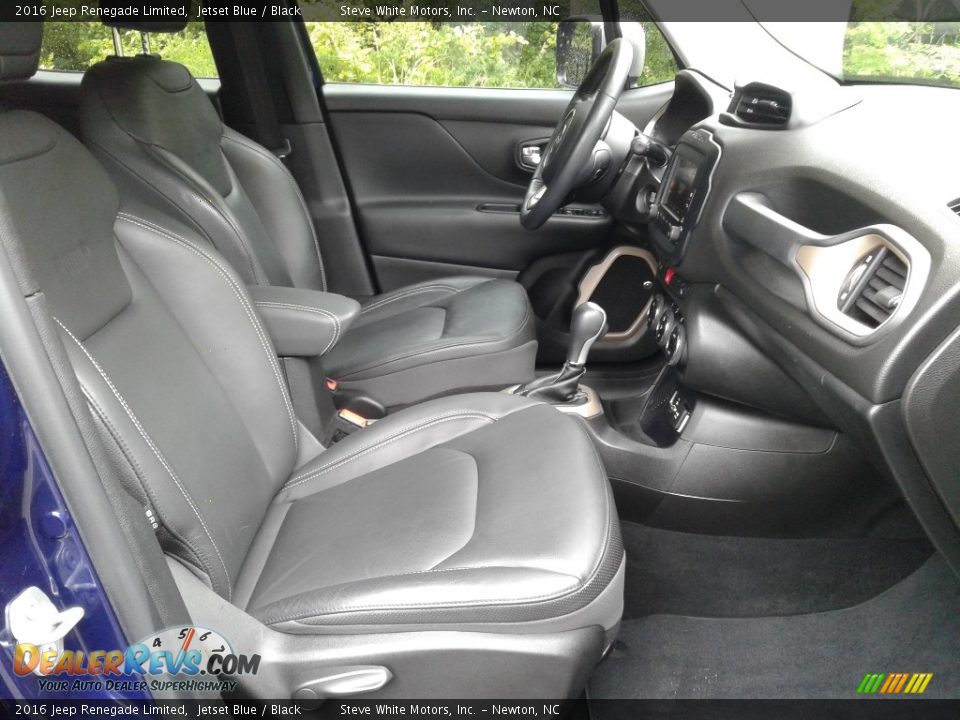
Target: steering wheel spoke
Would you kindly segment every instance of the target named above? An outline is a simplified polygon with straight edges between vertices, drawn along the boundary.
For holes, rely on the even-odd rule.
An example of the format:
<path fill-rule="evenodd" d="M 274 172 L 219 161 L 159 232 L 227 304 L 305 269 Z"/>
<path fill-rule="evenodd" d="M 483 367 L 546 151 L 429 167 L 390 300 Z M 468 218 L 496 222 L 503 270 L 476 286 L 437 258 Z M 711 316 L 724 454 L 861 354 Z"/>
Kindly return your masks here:
<path fill-rule="evenodd" d="M 540 188 L 533 193 L 527 200 L 526 205 L 527 209 L 532 208 L 543 198 L 547 191 L 547 185 L 543 184 Z"/>
<path fill-rule="evenodd" d="M 541 227 L 579 186 L 590 179 L 590 173 L 584 171 L 592 157 L 594 149 L 610 122 L 620 94 L 624 88 L 633 58 L 633 46 L 619 38 L 611 42 L 596 61 L 575 93 L 544 152 L 542 160 L 530 182 L 520 214 L 520 221 L 523 227 L 533 230 Z"/>

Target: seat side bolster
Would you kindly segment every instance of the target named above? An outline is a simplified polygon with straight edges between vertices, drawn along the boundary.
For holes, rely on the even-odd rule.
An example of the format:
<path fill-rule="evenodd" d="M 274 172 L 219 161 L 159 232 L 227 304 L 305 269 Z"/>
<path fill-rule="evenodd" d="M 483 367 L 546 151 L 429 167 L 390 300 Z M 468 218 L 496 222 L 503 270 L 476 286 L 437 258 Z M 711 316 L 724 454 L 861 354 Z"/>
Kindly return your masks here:
<path fill-rule="evenodd" d="M 201 350 L 200 356 L 224 387 L 250 434 L 269 474 L 265 481 L 278 488 L 294 466 L 299 448 L 300 429 L 276 351 L 256 312 L 244 285 L 229 265 L 215 252 L 188 235 L 160 227 L 149 220 L 123 212 L 116 223 L 116 231 L 122 245 L 147 275 L 195 346 Z"/>
<path fill-rule="evenodd" d="M 235 176 L 277 249 L 294 287 L 325 291 L 327 287 L 326 270 L 310 211 L 299 185 L 286 166 L 270 151 L 241 134 L 224 126 L 220 145 Z"/>

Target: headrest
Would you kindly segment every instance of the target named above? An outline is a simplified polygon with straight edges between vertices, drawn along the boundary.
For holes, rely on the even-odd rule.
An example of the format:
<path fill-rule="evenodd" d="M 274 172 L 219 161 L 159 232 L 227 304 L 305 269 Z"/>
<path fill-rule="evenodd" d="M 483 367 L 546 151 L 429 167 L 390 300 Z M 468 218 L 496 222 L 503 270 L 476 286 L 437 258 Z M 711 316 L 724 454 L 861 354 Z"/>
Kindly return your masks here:
<path fill-rule="evenodd" d="M 0 82 L 26 79 L 34 75 L 38 68 L 42 38 L 43 26 L 42 22 L 2 22 L 0 26 Z"/>
<path fill-rule="evenodd" d="M 189 24 L 187 19 L 176 21 L 158 21 L 154 22 L 146 21 L 140 21 L 133 19 L 124 19 L 119 19 L 102 21 L 105 26 L 126 30 L 133 30 L 148 33 L 177 33 L 182 31 Z"/>

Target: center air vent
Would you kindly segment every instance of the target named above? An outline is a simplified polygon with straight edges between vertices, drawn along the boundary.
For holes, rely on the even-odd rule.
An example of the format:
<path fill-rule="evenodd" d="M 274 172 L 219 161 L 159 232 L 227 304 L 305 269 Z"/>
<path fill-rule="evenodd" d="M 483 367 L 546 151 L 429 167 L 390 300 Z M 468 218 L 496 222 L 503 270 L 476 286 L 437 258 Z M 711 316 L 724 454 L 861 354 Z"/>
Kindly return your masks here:
<path fill-rule="evenodd" d="M 861 258 L 850 272 L 842 285 L 837 301 L 838 308 L 845 314 L 868 327 L 877 328 L 893 314 L 901 302 L 906 285 L 908 273 L 908 266 L 899 256 L 888 248 L 880 246 L 872 250 Z"/>
<path fill-rule="evenodd" d="M 958 199 L 948 204 L 948 207 L 956 214 L 960 217 L 960 199 Z"/>
<path fill-rule="evenodd" d="M 789 94 L 781 90 L 771 87 L 754 83 L 746 86 L 735 96 L 732 106 L 732 113 L 743 122 L 751 125 L 775 127 L 781 127 L 787 124 L 791 114 L 792 100 Z"/>

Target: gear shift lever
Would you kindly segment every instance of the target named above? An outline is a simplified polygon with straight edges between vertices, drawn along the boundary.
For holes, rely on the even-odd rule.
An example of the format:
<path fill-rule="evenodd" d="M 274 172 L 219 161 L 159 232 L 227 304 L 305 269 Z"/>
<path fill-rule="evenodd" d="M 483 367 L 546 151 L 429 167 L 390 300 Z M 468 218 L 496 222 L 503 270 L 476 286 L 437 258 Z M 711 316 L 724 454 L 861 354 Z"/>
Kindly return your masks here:
<path fill-rule="evenodd" d="M 514 394 L 541 399 L 548 402 L 561 404 L 571 402 L 576 398 L 580 380 L 583 376 L 588 355 L 593 344 L 605 333 L 608 328 L 606 314 L 602 307 L 592 302 L 587 302 L 576 307 L 573 313 L 570 330 L 571 342 L 563 368 L 557 374 L 537 379 L 518 388 Z"/>
<path fill-rule="evenodd" d="M 571 341 L 566 360 L 566 365 L 585 366 L 592 345 L 606 332 L 608 327 L 606 314 L 602 307 L 592 302 L 587 302 L 578 306 L 573 312 L 570 329 Z"/>

